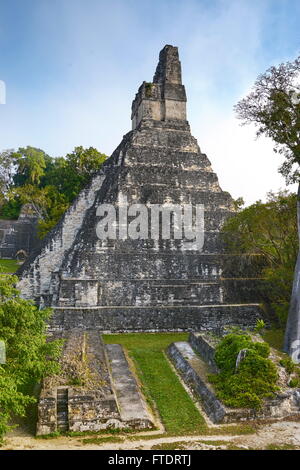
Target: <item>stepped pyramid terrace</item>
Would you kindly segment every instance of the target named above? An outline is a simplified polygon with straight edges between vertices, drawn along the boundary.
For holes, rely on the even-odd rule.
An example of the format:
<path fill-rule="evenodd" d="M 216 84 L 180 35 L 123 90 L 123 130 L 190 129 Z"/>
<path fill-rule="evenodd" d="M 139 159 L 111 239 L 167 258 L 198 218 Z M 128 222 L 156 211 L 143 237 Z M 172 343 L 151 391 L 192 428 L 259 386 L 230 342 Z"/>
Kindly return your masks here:
<path fill-rule="evenodd" d="M 226 218 L 234 213 L 233 200 L 229 193 L 222 190 L 208 158 L 200 149 L 190 130 L 186 115 L 186 91 L 182 83 L 181 68 L 177 47 L 166 45 L 160 53 L 159 60 L 152 82 L 143 82 L 134 98 L 132 106 L 132 130 L 125 135 L 117 148 L 77 198 L 54 229 L 48 235 L 37 252 L 31 255 L 20 269 L 18 286 L 24 298 L 33 299 L 41 306 L 51 306 L 55 312 L 50 325 L 51 331 L 65 331 L 73 328 L 106 331 L 167 331 L 219 329 L 227 325 L 252 326 L 263 316 L 253 290 L 254 281 L 246 279 L 236 258 L 236 271 L 228 277 L 222 276 L 222 267 L 225 256 L 220 238 L 220 229 Z M 200 207 L 204 216 L 201 244 L 194 243 L 181 237 L 172 236 L 176 229 L 175 216 L 171 217 L 170 237 L 152 236 L 131 237 L 126 232 L 127 227 L 119 221 L 119 231 L 124 235 L 106 239 L 99 237 L 99 223 L 102 219 L 98 209 L 104 205 L 113 205 L 118 215 L 129 207 L 128 220 L 133 206 L 138 204 L 149 210 L 149 220 L 154 218 L 152 211 L 153 206 Z M 146 229 L 146 235 L 152 234 L 149 224 Z"/>

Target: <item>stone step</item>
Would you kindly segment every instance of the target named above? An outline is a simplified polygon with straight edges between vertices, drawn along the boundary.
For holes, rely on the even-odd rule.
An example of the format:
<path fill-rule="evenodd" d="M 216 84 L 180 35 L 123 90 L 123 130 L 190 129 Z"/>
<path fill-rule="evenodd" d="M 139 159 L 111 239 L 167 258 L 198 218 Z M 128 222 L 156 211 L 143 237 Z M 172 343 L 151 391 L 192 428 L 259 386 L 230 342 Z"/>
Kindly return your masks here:
<path fill-rule="evenodd" d="M 134 281 L 134 289 L 129 281 L 120 286 L 120 283 L 104 282 L 101 283 L 101 306 L 116 306 L 116 300 L 123 306 L 140 305 L 150 305 L 154 306 L 165 305 L 178 305 L 223 304 L 223 290 L 219 282 L 207 282 L 169 281 L 151 281 L 147 282 L 143 281 Z M 61 284 L 59 303 L 60 306 L 70 306 L 74 305 L 74 299 L 73 280 L 63 280 Z M 82 284 L 81 280 L 77 281 Z"/>
<path fill-rule="evenodd" d="M 68 307 L 57 307 L 53 306 L 55 313 L 50 321 L 50 331 L 67 330 L 74 328 L 91 329 L 96 329 L 105 332 L 144 331 L 188 331 L 213 330 L 222 326 L 235 325 L 241 328 L 255 326 L 257 319 L 262 318 L 262 312 L 259 304 L 221 304 L 219 305 L 210 305 L 180 306 L 176 305 L 162 306 L 153 306 L 149 305 L 139 306 L 134 305 L 128 306 L 121 306 Z"/>
<path fill-rule="evenodd" d="M 68 405 L 67 404 L 68 402 L 66 400 L 62 401 L 57 400 L 57 414 L 61 413 L 65 413 L 67 411 L 65 411 Z"/>
<path fill-rule="evenodd" d="M 56 406 L 57 429 L 60 431 L 67 431 L 69 427 L 68 418 L 68 389 L 66 388 L 61 388 L 63 389 L 58 388 L 57 390 L 56 397 L 57 397 Z"/>
<path fill-rule="evenodd" d="M 218 183 L 218 179 L 215 173 L 201 170 L 198 169 L 194 170 L 189 169 L 185 170 L 172 167 L 157 166 L 153 167 L 135 166 L 131 166 L 129 172 L 130 184 L 136 186 L 143 185 L 145 181 L 147 181 L 147 185 L 158 186 L 169 188 L 179 187 L 182 189 L 190 189 L 205 192 L 215 191 L 216 192 L 221 192 L 221 189 Z M 141 172 L 141 168 L 144 170 Z"/>
<path fill-rule="evenodd" d="M 146 405 L 139 391 L 137 383 L 135 378 L 130 370 L 129 366 L 121 345 L 117 344 L 106 345 L 106 351 L 110 366 L 114 389 L 121 418 L 123 422 L 135 422 L 137 427 L 142 428 L 149 428 L 153 427 L 152 418 L 149 413 Z"/>
<path fill-rule="evenodd" d="M 126 163 L 128 166 L 132 165 L 136 166 L 139 165 L 143 167 L 148 165 L 151 167 L 163 165 L 168 167 L 171 166 L 176 169 L 193 169 L 191 170 L 197 169 L 212 172 L 211 163 L 205 154 L 200 154 L 197 150 L 193 152 L 183 152 L 178 149 L 174 150 L 169 147 L 169 157 L 166 161 L 164 150 L 153 147 L 149 153 L 149 146 L 139 145 L 139 152 L 129 150 L 126 156 Z"/>

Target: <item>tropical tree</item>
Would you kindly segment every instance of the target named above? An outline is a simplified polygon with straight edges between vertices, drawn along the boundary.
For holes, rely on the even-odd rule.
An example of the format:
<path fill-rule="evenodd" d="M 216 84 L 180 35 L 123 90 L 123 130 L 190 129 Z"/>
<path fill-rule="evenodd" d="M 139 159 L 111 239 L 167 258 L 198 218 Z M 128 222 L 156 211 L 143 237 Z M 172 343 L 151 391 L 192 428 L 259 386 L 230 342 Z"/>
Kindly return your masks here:
<path fill-rule="evenodd" d="M 75 148 L 72 153 L 67 154 L 63 160 L 58 160 L 57 168 L 48 177 L 49 184 L 55 185 L 66 197 L 70 203 L 71 203 L 78 194 L 85 186 L 91 178 L 101 167 L 107 156 L 101 153 L 96 149 L 92 147 L 86 149 L 81 146 Z"/>
<path fill-rule="evenodd" d="M 39 217 L 38 233 L 41 238 L 55 225 L 79 193 L 83 189 L 95 172 L 97 172 L 107 157 L 96 149 L 92 147 L 86 149 L 82 147 L 76 147 L 74 151 L 64 157 L 54 158 L 48 155 L 42 150 L 28 146 L 24 148 L 19 148 L 16 152 L 12 150 L 3 151 L 0 155 L 0 206 L 1 216 L 5 218 L 18 218 L 22 204 L 30 203 Z"/>
<path fill-rule="evenodd" d="M 300 175 L 299 171 L 300 157 L 300 56 L 293 61 L 284 63 L 277 66 L 273 66 L 258 77 L 250 94 L 245 98 L 238 102 L 235 108 L 238 117 L 245 124 L 253 123 L 257 128 L 257 136 L 265 135 L 274 141 L 274 151 L 284 156 L 284 162 L 278 170 L 285 176 L 287 183 L 297 182 L 299 186 L 297 207 L 298 217 L 298 233 L 300 238 Z M 298 361 L 300 357 L 300 288 L 300 251 L 299 251 L 295 269 L 294 280 L 286 329 L 284 350 Z"/>
<path fill-rule="evenodd" d="M 235 216 L 228 218 L 222 229 L 223 236 L 228 252 L 234 254 L 243 253 L 243 268 L 253 275 L 262 278 L 258 294 L 261 300 L 270 305 L 280 324 L 284 326 L 286 322 L 293 279 L 294 268 L 297 257 L 298 245 L 296 207 L 297 201 L 297 194 L 286 191 L 281 191 L 277 193 L 269 192 L 266 202 L 259 201 L 245 208 L 239 208 Z M 229 257 L 223 268 L 233 275 L 236 269 L 236 259 Z"/>
<path fill-rule="evenodd" d="M 9 428 L 9 422 L 14 415 L 25 416 L 27 405 L 36 401 L 32 393 L 33 386 L 45 376 L 59 373 L 60 369 L 57 361 L 61 353 L 61 341 L 46 341 L 46 322 L 51 314 L 51 309 L 40 310 L 32 302 L 21 298 L 15 287 L 17 276 L 1 275 L 0 280 L 0 337 L 6 345 L 6 363 L 0 365 L 0 440 Z"/>
<path fill-rule="evenodd" d="M 45 159 L 46 155 L 44 151 L 30 146 L 25 147 L 27 148 L 19 148 L 17 152 L 12 152 L 12 158 L 17 167 L 17 170 L 14 176 L 14 185 L 35 184 L 39 184 L 42 176 L 43 176 L 46 165 Z"/>

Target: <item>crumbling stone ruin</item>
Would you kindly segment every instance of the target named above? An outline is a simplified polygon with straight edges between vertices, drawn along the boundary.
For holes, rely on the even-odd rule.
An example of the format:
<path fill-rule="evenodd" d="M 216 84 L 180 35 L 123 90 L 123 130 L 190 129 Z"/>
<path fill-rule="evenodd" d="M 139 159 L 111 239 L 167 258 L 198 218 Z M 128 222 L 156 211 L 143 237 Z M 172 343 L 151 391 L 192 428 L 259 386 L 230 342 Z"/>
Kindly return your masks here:
<path fill-rule="evenodd" d="M 272 397 L 264 399 L 263 404 L 259 409 L 249 408 L 234 408 L 225 406 L 223 402 L 217 398 L 214 388 L 208 381 L 208 373 L 219 373 L 215 360 L 216 346 L 226 332 L 220 330 L 217 332 L 206 332 L 190 333 L 188 342 L 183 341 L 170 344 L 166 352 L 184 381 L 202 405 L 205 412 L 212 422 L 216 424 L 223 423 L 229 423 L 241 421 L 272 419 L 281 419 L 289 417 L 295 417 L 298 419 L 300 412 L 300 388 L 291 388 L 289 385 L 289 375 L 284 368 L 280 364 L 281 357 L 277 351 L 271 348 L 271 352 L 270 357 L 276 366 L 279 376 L 278 383 L 278 390 Z M 259 336 L 251 335 L 255 341 L 262 341 Z"/>
<path fill-rule="evenodd" d="M 251 289 L 251 281 L 243 279 L 236 262 L 235 280 L 222 278 L 222 262 L 224 255 L 219 234 L 224 220 L 234 212 L 233 201 L 229 193 L 223 191 L 206 155 L 202 153 L 186 119 L 186 91 L 181 79 L 181 67 L 177 48 L 167 44 L 161 51 L 157 68 L 152 83 L 143 82 L 132 104 L 132 130 L 126 134 L 120 144 L 43 242 L 42 246 L 19 270 L 19 288 L 25 298 L 33 299 L 41 306 L 52 306 L 56 312 L 50 327 L 54 331 L 76 328 L 109 331 L 162 331 L 210 329 L 228 324 L 251 327 L 261 315 L 257 301 L 247 294 Z M 99 239 L 96 232 L 98 221 L 97 209 L 102 204 L 114 204 L 116 208 L 123 209 L 126 200 L 130 204 L 142 204 L 149 208 L 154 204 L 204 205 L 204 245 L 202 249 L 184 249 L 184 241 L 177 239 Z"/>
<path fill-rule="evenodd" d="M 36 249 L 38 249 L 40 245 L 40 240 L 37 235 L 37 229 L 38 215 L 30 204 L 23 204 L 20 214 L 17 220 L 12 220 L 0 219 L 0 258 L 17 259 L 20 255 L 20 259 L 24 259 Z"/>
<path fill-rule="evenodd" d="M 67 432 L 99 431 L 105 429 L 153 429 L 153 419 L 144 399 L 140 393 L 136 380 L 130 369 L 125 355 L 121 346 L 117 344 L 104 345 L 100 335 L 97 331 L 88 331 L 72 330 L 63 335 L 66 339 L 61 361 L 62 373 L 58 376 L 45 378 L 43 382 L 38 407 L 37 435 L 46 435 L 56 432 Z"/>

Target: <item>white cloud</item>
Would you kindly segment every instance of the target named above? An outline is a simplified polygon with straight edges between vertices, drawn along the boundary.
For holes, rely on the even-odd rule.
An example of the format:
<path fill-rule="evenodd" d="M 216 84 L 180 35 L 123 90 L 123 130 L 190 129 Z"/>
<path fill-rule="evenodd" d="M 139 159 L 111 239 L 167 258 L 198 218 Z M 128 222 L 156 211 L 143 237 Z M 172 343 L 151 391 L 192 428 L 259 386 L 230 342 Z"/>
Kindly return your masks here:
<path fill-rule="evenodd" d="M 234 198 L 243 197 L 247 205 L 259 199 L 265 200 L 267 192 L 271 190 L 277 191 L 286 187 L 284 178 L 278 172 L 278 168 L 283 160 L 277 155 L 273 151 L 272 143 L 269 139 L 262 137 L 256 140 L 254 127 L 241 127 L 238 121 L 233 117 L 227 117 L 212 113 L 211 118 L 207 123 L 200 120 L 199 125 L 199 142 L 202 152 L 206 153 L 210 159 L 214 170 L 218 175 L 220 184 L 223 190 L 229 191 Z M 293 185 L 288 188 L 295 191 L 297 186 Z M 214 122 L 213 126 L 208 122 Z"/>

